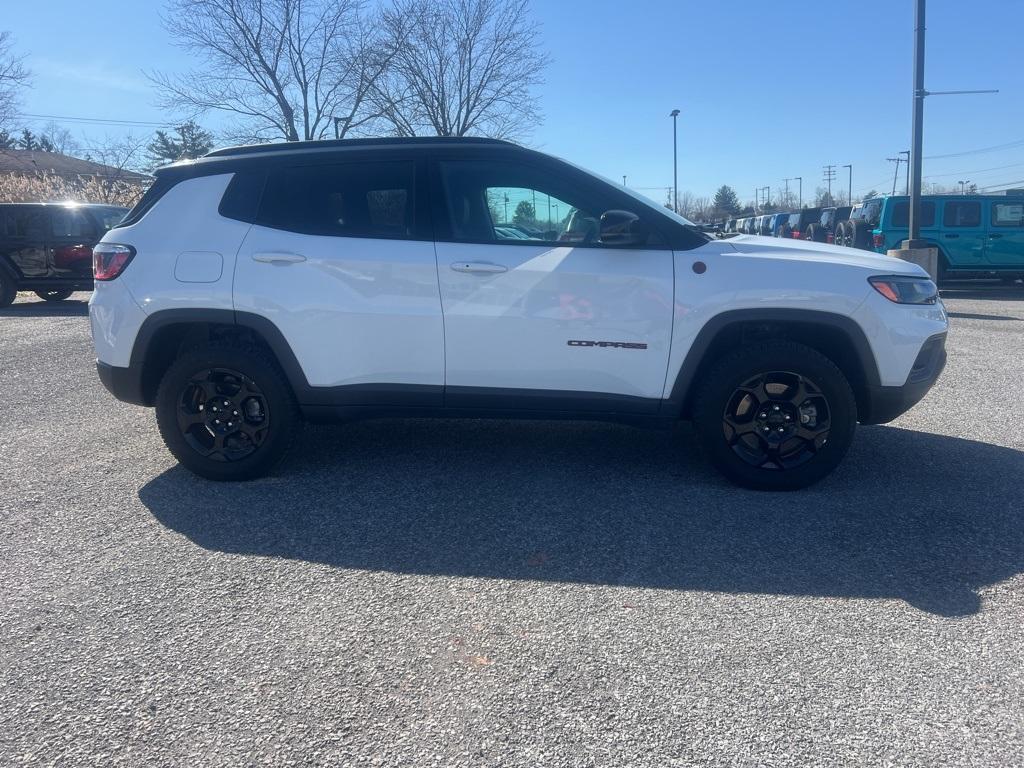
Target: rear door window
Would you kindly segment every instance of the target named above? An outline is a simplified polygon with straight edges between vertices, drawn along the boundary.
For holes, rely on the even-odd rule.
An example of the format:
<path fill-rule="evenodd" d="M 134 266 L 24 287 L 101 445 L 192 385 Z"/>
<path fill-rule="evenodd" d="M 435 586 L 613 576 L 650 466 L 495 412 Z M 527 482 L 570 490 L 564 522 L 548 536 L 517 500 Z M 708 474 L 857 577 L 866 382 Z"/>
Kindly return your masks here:
<path fill-rule="evenodd" d="M 992 203 L 991 222 L 992 226 L 997 227 L 1013 227 L 1020 228 L 1024 227 L 1024 201 L 1015 201 L 1011 202 Z"/>
<path fill-rule="evenodd" d="M 84 210 L 76 208 L 52 208 L 50 219 L 51 236 L 58 239 L 88 239 L 98 237 L 97 228 L 95 222 Z"/>
<path fill-rule="evenodd" d="M 312 235 L 398 239 L 413 238 L 414 163 L 397 161 L 374 163 L 353 163 L 283 168 L 269 173 L 256 223 L 264 226 Z"/>
<path fill-rule="evenodd" d="M 909 226 L 909 201 L 901 201 L 893 204 L 893 209 L 891 217 L 890 226 L 897 228 L 905 228 Z M 935 201 L 921 201 L 921 216 L 922 220 L 920 226 L 924 228 L 934 227 L 935 223 Z"/>
<path fill-rule="evenodd" d="M 971 227 L 976 228 L 981 226 L 981 204 L 977 201 L 947 201 L 944 208 L 943 223 L 944 227 Z"/>

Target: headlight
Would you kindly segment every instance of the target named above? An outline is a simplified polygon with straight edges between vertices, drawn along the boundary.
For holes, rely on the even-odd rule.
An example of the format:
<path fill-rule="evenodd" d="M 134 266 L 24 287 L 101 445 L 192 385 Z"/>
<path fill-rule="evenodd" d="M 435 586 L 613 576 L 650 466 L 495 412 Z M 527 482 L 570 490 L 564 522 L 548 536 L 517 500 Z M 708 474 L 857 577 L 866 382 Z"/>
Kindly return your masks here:
<path fill-rule="evenodd" d="M 922 277 L 891 275 L 893 276 L 875 276 L 868 278 L 869 283 L 883 296 L 894 303 L 905 304 L 927 305 L 936 304 L 938 297 L 938 290 L 936 285 L 930 278 Z"/>

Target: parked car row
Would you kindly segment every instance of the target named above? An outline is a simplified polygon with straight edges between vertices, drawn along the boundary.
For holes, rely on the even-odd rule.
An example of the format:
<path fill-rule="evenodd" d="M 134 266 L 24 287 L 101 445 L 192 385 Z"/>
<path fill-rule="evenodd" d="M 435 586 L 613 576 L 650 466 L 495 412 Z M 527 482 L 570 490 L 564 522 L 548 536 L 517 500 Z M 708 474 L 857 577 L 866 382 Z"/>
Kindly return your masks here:
<path fill-rule="evenodd" d="M 938 250 L 940 279 L 955 277 L 960 279 L 1000 277 L 1009 283 L 1024 278 L 1024 196 L 931 195 L 922 197 L 920 238 Z M 800 239 L 834 244 L 882 253 L 898 248 L 909 235 L 909 198 L 905 196 L 882 196 L 861 202 L 851 207 L 807 208 L 803 210 L 729 219 L 719 225 L 720 236 L 727 237 L 743 234 Z"/>

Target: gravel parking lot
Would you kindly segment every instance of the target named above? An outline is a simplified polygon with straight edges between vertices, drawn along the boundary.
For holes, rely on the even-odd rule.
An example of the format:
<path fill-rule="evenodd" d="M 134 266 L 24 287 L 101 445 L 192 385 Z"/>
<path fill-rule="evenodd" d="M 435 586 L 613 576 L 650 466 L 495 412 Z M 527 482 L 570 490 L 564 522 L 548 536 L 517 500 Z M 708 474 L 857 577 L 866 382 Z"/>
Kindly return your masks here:
<path fill-rule="evenodd" d="M 861 428 L 850 456 L 835 475 L 810 491 L 782 496 L 737 490 L 721 481 L 693 448 L 685 425 L 670 433 L 599 424 L 393 420 L 307 429 L 300 448 L 273 478 L 245 484 L 210 484 L 178 469 L 160 441 L 151 411 L 115 402 L 95 377 L 84 298 L 52 307 L 25 295 L 0 317 L 0 763 L 17 765 L 684 765 L 1022 765 L 1024 757 L 1024 288 L 963 287 L 944 291 L 952 317 L 949 367 L 930 397 L 892 425 Z"/>

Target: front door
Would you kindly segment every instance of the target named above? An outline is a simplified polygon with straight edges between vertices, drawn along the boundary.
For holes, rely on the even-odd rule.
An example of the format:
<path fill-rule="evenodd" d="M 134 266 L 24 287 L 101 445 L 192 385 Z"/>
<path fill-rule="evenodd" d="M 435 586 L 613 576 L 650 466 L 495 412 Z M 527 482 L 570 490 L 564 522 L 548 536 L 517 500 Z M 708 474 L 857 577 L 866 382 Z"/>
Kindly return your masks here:
<path fill-rule="evenodd" d="M 1024 270 L 1024 198 L 1011 198 L 1004 201 L 990 200 L 991 207 L 986 252 L 987 260 L 992 266 L 1005 269 Z"/>
<path fill-rule="evenodd" d="M 672 252 L 652 233 L 649 244 L 633 247 L 602 245 L 599 220 L 604 211 L 629 208 L 643 218 L 642 206 L 606 184 L 562 166 L 531 166 L 499 160 L 451 160 L 438 162 L 435 197 L 442 205 L 436 214 L 438 270 L 445 324 L 445 393 L 447 406 L 646 412 L 656 412 L 663 392 L 671 340 L 674 271 Z"/>

